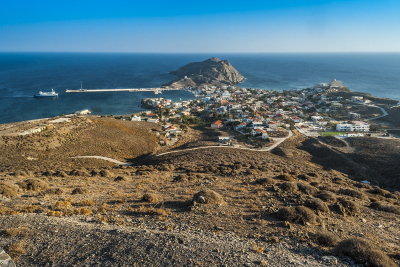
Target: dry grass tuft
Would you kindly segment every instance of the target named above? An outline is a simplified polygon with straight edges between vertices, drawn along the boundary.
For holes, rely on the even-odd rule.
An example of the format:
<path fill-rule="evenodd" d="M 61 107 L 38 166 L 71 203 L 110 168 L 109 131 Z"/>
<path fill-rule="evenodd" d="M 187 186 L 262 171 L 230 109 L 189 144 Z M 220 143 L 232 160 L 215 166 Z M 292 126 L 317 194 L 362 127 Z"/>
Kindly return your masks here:
<path fill-rule="evenodd" d="M 99 173 L 101 177 L 112 177 L 112 173 L 108 170 L 101 170 Z"/>
<path fill-rule="evenodd" d="M 68 201 L 57 201 L 53 207 L 53 210 L 57 210 L 59 211 L 67 209 L 72 207 L 72 204 Z"/>
<path fill-rule="evenodd" d="M 92 212 L 92 211 L 86 208 L 80 208 L 73 211 L 73 213 L 77 215 L 84 215 L 86 216 L 91 214 Z"/>
<path fill-rule="evenodd" d="M 382 203 L 378 201 L 370 204 L 370 208 L 371 207 L 375 209 L 382 211 L 396 214 L 400 215 L 400 207 L 398 206 L 391 205 L 387 204 L 382 204 Z"/>
<path fill-rule="evenodd" d="M 318 233 L 316 237 L 318 243 L 323 246 L 329 247 L 333 247 L 337 245 L 340 241 L 340 238 L 334 234 L 333 234 L 329 232 L 321 232 L 323 233 Z"/>
<path fill-rule="evenodd" d="M 81 206 L 94 206 L 95 204 L 96 203 L 92 200 L 81 200 L 79 204 Z"/>
<path fill-rule="evenodd" d="M 72 192 L 72 194 L 88 194 L 89 192 L 89 191 L 87 188 L 83 187 L 77 187 L 79 188 L 75 188 Z"/>
<path fill-rule="evenodd" d="M 128 178 L 124 176 L 118 176 L 113 180 L 116 182 L 124 182 L 128 181 Z"/>
<path fill-rule="evenodd" d="M 299 190 L 307 194 L 312 196 L 316 194 L 318 191 L 318 189 L 306 183 L 297 183 L 297 186 Z"/>
<path fill-rule="evenodd" d="M 24 248 L 25 246 L 23 242 L 18 242 L 8 245 L 5 249 L 5 250 L 10 257 L 14 259 L 17 258 L 22 255 L 26 253 L 26 251 Z"/>
<path fill-rule="evenodd" d="M 347 256 L 360 263 L 360 264 L 364 264 L 368 266 L 372 266 L 379 267 L 377 266 L 390 267 L 397 267 L 398 265 L 394 263 L 394 261 L 380 250 L 376 249 L 376 245 L 369 241 L 365 239 L 359 238 L 352 238 L 343 241 L 339 243 L 335 249 L 335 252 L 338 256 L 343 257 Z"/>
<path fill-rule="evenodd" d="M 317 198 L 311 198 L 307 200 L 304 205 L 314 210 L 322 212 L 329 212 L 329 209 L 326 203 L 321 200 Z"/>
<path fill-rule="evenodd" d="M 390 192 L 386 190 L 385 190 L 377 187 L 373 189 L 368 191 L 369 193 L 377 195 L 384 196 L 390 194 Z"/>
<path fill-rule="evenodd" d="M 0 195 L 4 195 L 2 196 L 9 198 L 14 196 L 17 195 L 18 191 L 18 190 L 17 186 L 8 183 L 2 182 L 0 182 Z"/>
<path fill-rule="evenodd" d="M 281 184 L 280 188 L 285 191 L 290 192 L 295 192 L 299 189 L 298 188 L 296 183 L 289 182 L 285 182 Z"/>
<path fill-rule="evenodd" d="M 22 188 L 27 190 L 38 191 L 44 190 L 48 188 L 48 184 L 43 181 L 42 180 L 33 178 L 34 179 L 28 179 L 22 182 L 19 182 L 18 185 Z"/>
<path fill-rule="evenodd" d="M 157 195 L 153 193 L 145 193 L 142 198 L 142 202 L 143 201 L 151 203 L 158 203 L 159 201 L 159 199 Z"/>
<path fill-rule="evenodd" d="M 336 195 L 333 193 L 328 191 L 322 190 L 324 191 L 320 191 L 316 196 L 316 197 L 321 199 L 326 202 L 335 202 L 336 200 Z"/>
<path fill-rule="evenodd" d="M 278 218 L 284 221 L 289 221 L 297 223 L 309 224 L 313 224 L 318 223 L 319 219 L 312 210 L 306 207 L 302 206 L 298 206 L 296 207 L 285 207 L 280 209 L 277 214 Z"/>
<path fill-rule="evenodd" d="M 347 200 L 343 198 L 339 198 L 335 205 L 343 214 L 344 215 L 348 215 L 352 216 L 356 214 L 360 213 L 360 208 L 358 204 L 352 201 Z"/>
<path fill-rule="evenodd" d="M 197 193 L 193 196 L 193 201 L 197 203 L 208 204 L 224 204 L 224 201 L 221 195 L 214 191 L 209 189 L 205 189 Z"/>
<path fill-rule="evenodd" d="M 26 236 L 30 233 L 30 229 L 29 229 L 26 227 L 13 227 L 15 228 L 11 228 L 3 230 L 3 234 L 1 234 L 5 237 L 25 236 Z"/>
<path fill-rule="evenodd" d="M 348 188 L 342 188 L 339 190 L 339 194 L 341 194 L 350 196 L 363 200 L 367 200 L 368 198 L 365 194 L 357 190 L 352 189 Z"/>
<path fill-rule="evenodd" d="M 60 188 L 52 188 L 46 191 L 47 194 L 60 195 L 64 194 L 64 190 Z"/>
<path fill-rule="evenodd" d="M 256 184 L 265 185 L 272 185 L 276 184 L 276 181 L 272 178 L 268 178 L 268 177 L 266 178 L 261 178 L 256 180 L 255 182 Z"/>
<path fill-rule="evenodd" d="M 294 180 L 294 179 L 291 175 L 287 174 L 282 174 L 278 175 L 274 178 L 277 179 L 286 181 L 293 182 Z"/>

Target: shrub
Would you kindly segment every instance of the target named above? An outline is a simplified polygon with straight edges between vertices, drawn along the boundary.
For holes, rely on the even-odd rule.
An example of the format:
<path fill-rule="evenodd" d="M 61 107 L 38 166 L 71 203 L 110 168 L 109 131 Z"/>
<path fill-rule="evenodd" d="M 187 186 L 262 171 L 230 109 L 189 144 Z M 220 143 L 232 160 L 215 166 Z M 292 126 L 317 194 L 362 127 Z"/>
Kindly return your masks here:
<path fill-rule="evenodd" d="M 311 198 L 307 200 L 304 205 L 314 210 L 324 212 L 329 212 L 329 209 L 325 202 L 317 198 Z"/>
<path fill-rule="evenodd" d="M 83 187 L 77 187 L 79 188 L 75 188 L 72 192 L 72 194 L 88 194 L 89 192 L 89 191 L 87 188 Z"/>
<path fill-rule="evenodd" d="M 44 190 L 48 188 L 48 184 L 43 181 L 39 179 L 28 179 L 24 181 L 17 184 L 20 186 L 20 187 L 27 190 L 38 191 Z"/>
<path fill-rule="evenodd" d="M 400 216 L 400 208 L 399 206 L 389 205 L 390 204 L 384 205 L 378 201 L 370 204 L 370 208 L 371 206 L 372 208 L 386 212 L 397 214 L 399 214 Z"/>
<path fill-rule="evenodd" d="M 363 193 L 357 190 L 352 189 L 348 188 L 341 188 L 339 191 L 340 194 L 347 195 L 363 200 L 367 200 L 368 199 L 366 195 Z"/>
<path fill-rule="evenodd" d="M 282 174 L 278 175 L 274 178 L 277 179 L 286 181 L 293 182 L 294 180 L 292 176 L 288 174 Z"/>
<path fill-rule="evenodd" d="M 108 170 L 101 170 L 99 173 L 101 177 L 111 177 L 112 175 L 112 173 Z"/>
<path fill-rule="evenodd" d="M 125 182 L 129 180 L 124 176 L 117 176 L 114 180 L 114 181 L 119 182 Z"/>
<path fill-rule="evenodd" d="M 377 267 L 381 266 L 386 267 L 397 267 L 398 265 L 394 263 L 392 259 L 381 251 L 376 248 L 376 245 L 365 239 L 359 238 L 352 238 L 343 241 L 339 243 L 336 247 L 334 252 L 340 257 L 349 257 L 361 264 Z"/>
<path fill-rule="evenodd" d="M 151 203 L 155 203 L 159 202 L 158 196 L 156 194 L 150 193 L 145 193 L 142 198 L 142 202 L 143 201 Z"/>
<path fill-rule="evenodd" d="M 187 182 L 188 180 L 188 176 L 185 174 L 180 174 L 174 178 L 173 181 L 174 182 Z"/>
<path fill-rule="evenodd" d="M 24 243 L 20 242 L 16 242 L 9 245 L 5 248 L 8 255 L 12 258 L 16 258 L 26 253 L 25 249 L 24 248 Z"/>
<path fill-rule="evenodd" d="M 336 195 L 333 193 L 328 191 L 322 190 L 324 191 L 320 191 L 316 196 L 317 198 L 321 199 L 326 202 L 335 202 L 336 200 Z"/>
<path fill-rule="evenodd" d="M 64 193 L 63 189 L 59 188 L 52 188 L 46 191 L 47 194 L 60 195 L 64 194 Z"/>
<path fill-rule="evenodd" d="M 299 190 L 307 194 L 312 196 L 316 194 L 318 192 L 317 188 L 314 187 L 308 184 L 304 183 L 297 183 L 297 188 L 298 186 Z"/>
<path fill-rule="evenodd" d="M 386 190 L 385 190 L 377 187 L 373 189 L 368 191 L 369 193 L 377 195 L 384 196 L 388 194 L 390 194 L 390 192 Z"/>
<path fill-rule="evenodd" d="M 26 227 L 13 227 L 15 228 L 11 228 L 4 230 L 2 235 L 5 237 L 25 236 L 29 234 L 30 230 Z"/>
<path fill-rule="evenodd" d="M 261 178 L 256 180 L 255 182 L 256 184 L 265 185 L 273 185 L 277 182 L 272 178 L 268 178 L 269 177 L 265 178 Z"/>
<path fill-rule="evenodd" d="M 298 189 L 297 185 L 295 184 L 297 183 L 285 182 L 281 184 L 280 188 L 285 191 L 290 192 L 296 192 Z"/>
<path fill-rule="evenodd" d="M 81 206 L 94 206 L 95 204 L 95 202 L 94 201 L 89 199 L 90 200 L 81 200 L 79 204 Z"/>
<path fill-rule="evenodd" d="M 285 221 L 289 221 L 297 223 L 301 223 L 306 224 L 306 223 L 313 224 L 317 223 L 318 219 L 319 219 L 315 214 L 313 211 L 306 207 L 302 206 L 298 206 L 296 207 L 287 207 L 281 208 L 278 212 L 278 218 Z"/>
<path fill-rule="evenodd" d="M 2 182 L 0 182 L 0 195 L 1 195 L 8 198 L 12 197 L 16 195 L 17 195 L 18 191 L 18 187 L 14 185 L 8 183 Z"/>
<path fill-rule="evenodd" d="M 193 201 L 198 203 L 207 204 L 223 204 L 224 202 L 222 196 L 216 192 L 212 190 L 208 189 L 205 189 L 197 193 L 193 196 Z"/>
<path fill-rule="evenodd" d="M 298 178 L 307 182 L 314 182 L 314 178 L 311 177 L 306 174 L 300 174 L 302 175 L 298 175 Z"/>
<path fill-rule="evenodd" d="M 317 241 L 320 245 L 328 247 L 333 247 L 337 245 L 340 241 L 340 238 L 337 236 L 331 233 L 327 232 L 321 232 L 323 233 L 318 233 L 316 239 L 317 237 Z"/>
<path fill-rule="evenodd" d="M 335 205 L 344 215 L 354 215 L 358 213 L 360 213 L 360 208 L 358 204 L 352 201 L 347 200 L 343 198 L 339 198 Z"/>

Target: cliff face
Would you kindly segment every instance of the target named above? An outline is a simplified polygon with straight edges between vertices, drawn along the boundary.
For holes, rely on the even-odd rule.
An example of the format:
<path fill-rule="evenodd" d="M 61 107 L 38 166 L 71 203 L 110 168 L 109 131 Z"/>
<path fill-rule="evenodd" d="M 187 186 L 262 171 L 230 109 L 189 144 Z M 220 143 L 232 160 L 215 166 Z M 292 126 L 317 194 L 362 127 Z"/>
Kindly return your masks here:
<path fill-rule="evenodd" d="M 227 60 L 223 60 L 216 58 L 211 58 L 202 62 L 193 62 L 186 65 L 182 67 L 175 71 L 170 72 L 170 74 L 177 75 L 179 78 L 164 85 L 166 86 L 175 87 L 189 86 L 210 85 L 233 85 L 242 82 L 244 78 Z"/>

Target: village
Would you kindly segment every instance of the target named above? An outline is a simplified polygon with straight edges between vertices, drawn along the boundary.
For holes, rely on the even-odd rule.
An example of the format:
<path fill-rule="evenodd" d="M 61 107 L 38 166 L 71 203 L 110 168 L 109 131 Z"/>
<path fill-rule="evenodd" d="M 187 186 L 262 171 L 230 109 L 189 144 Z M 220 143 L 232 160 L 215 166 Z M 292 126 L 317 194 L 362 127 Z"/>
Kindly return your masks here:
<path fill-rule="evenodd" d="M 335 79 L 328 83 L 315 84 L 312 88 L 296 89 L 281 92 L 277 91 L 224 86 L 220 87 L 214 86 L 204 86 L 200 88 L 188 88 L 196 97 L 192 100 L 174 102 L 170 100 L 161 98 L 149 98 L 141 100 L 145 106 L 153 109 L 131 117 L 132 122 L 144 120 L 155 123 L 162 122 L 167 137 L 183 134 L 186 129 L 182 119 L 187 122 L 187 118 L 195 118 L 202 121 L 211 129 L 230 129 L 258 143 L 262 146 L 276 137 L 280 138 L 288 136 L 288 130 L 296 128 L 300 132 L 306 136 L 315 137 L 332 135 L 341 138 L 361 136 L 374 136 L 389 137 L 387 133 L 370 128 L 370 120 L 387 115 L 385 108 L 389 105 L 376 104 L 371 100 L 362 96 L 354 95 L 347 97 L 337 95 L 336 93 L 350 92 L 342 82 Z M 220 137 L 219 141 L 225 144 L 232 144 L 231 137 Z M 353 111 L 362 110 L 361 114 Z"/>

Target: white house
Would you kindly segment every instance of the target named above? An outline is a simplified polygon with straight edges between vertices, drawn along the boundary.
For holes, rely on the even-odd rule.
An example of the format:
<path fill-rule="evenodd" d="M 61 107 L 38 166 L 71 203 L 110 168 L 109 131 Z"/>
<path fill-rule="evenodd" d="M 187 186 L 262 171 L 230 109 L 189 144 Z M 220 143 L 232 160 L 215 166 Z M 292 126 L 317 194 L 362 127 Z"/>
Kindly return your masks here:
<path fill-rule="evenodd" d="M 131 120 L 132 121 L 141 121 L 141 118 L 135 115 L 134 115 Z"/>
<path fill-rule="evenodd" d="M 157 118 L 153 119 L 154 118 L 150 118 L 146 121 L 149 122 L 154 123 L 158 123 L 158 119 Z"/>
<path fill-rule="evenodd" d="M 337 124 L 336 126 L 336 130 L 338 131 L 355 132 L 353 131 L 360 132 L 365 132 L 369 131 L 369 127 L 370 127 L 368 123 L 360 121 L 354 121 L 353 123 L 341 124 Z"/>

